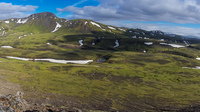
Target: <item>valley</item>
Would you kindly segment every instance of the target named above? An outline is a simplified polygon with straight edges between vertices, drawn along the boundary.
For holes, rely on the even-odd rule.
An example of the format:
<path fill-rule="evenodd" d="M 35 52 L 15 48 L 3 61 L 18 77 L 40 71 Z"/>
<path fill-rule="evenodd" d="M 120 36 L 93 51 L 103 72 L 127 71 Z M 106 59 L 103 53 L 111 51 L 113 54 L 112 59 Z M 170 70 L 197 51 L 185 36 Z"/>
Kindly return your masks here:
<path fill-rule="evenodd" d="M 140 29 L 131 29 L 106 25 L 90 20 L 80 19 L 70 20 L 63 19 L 56 17 L 53 13 L 45 12 L 32 15 L 26 18 L 17 18 L 1 20 L 0 25 L 1 30 L 0 39 L 0 80 L 5 81 L 5 85 L 13 88 L 12 92 L 0 92 L 0 94 L 14 94 L 18 91 L 24 92 L 24 99 L 31 104 L 35 104 L 33 103 L 48 105 L 71 110 L 94 111 L 102 112 L 105 111 L 130 111 L 134 112 L 147 111 L 177 111 L 187 107 L 199 105 L 200 93 L 200 70 L 196 69 L 200 64 L 199 55 L 200 57 L 200 39 L 185 37 L 179 35 L 169 34 L 159 31 L 147 31 Z"/>

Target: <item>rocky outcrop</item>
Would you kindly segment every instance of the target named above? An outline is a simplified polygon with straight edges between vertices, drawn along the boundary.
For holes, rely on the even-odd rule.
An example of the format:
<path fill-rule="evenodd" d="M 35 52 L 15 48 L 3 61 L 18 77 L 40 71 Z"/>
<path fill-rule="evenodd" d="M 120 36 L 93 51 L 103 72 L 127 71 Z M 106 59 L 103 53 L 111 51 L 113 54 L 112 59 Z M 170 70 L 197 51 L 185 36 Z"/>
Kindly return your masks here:
<path fill-rule="evenodd" d="M 18 91 L 16 95 L 10 95 L 12 94 L 6 95 L 0 95 L 0 112 L 83 112 L 80 109 L 66 108 L 55 107 L 51 105 L 46 105 L 42 104 L 40 105 L 36 103 L 34 104 L 28 104 L 23 98 L 23 92 Z"/>
<path fill-rule="evenodd" d="M 192 106 L 185 108 L 178 111 L 176 112 L 200 112 L 200 105 L 194 106 L 190 105 Z"/>
<path fill-rule="evenodd" d="M 56 15 L 50 12 L 41 12 L 43 13 L 38 13 L 30 15 L 29 18 L 57 18 Z"/>
<path fill-rule="evenodd" d="M 0 112 L 19 112 L 26 111 L 27 108 L 29 108 L 29 106 L 25 100 L 23 98 L 23 92 L 18 91 L 16 95 L 14 96 L 10 94 L 8 95 L 0 95 Z"/>

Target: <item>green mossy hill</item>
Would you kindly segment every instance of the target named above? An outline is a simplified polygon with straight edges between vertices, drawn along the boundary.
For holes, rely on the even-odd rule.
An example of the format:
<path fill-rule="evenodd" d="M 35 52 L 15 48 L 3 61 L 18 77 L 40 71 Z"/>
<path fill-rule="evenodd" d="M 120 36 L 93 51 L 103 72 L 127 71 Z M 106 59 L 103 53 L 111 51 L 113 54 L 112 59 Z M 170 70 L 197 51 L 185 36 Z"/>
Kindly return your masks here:
<path fill-rule="evenodd" d="M 41 13 L 30 15 L 27 19 L 26 17 L 27 21 L 27 22 L 23 24 L 17 23 L 16 22 L 16 27 L 13 29 L 19 31 L 27 32 L 32 33 L 30 32 L 37 33 L 49 33 L 54 30 L 57 24 L 64 25 L 67 20 L 65 19 L 61 19 L 57 17 L 52 13 L 46 12 L 42 13 Z"/>

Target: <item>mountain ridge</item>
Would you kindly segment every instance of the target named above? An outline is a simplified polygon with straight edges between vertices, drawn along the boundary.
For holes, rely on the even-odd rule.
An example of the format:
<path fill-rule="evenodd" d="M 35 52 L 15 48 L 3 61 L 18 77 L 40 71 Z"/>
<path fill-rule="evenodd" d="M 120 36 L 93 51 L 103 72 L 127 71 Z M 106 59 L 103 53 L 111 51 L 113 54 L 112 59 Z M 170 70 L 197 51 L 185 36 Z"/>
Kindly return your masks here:
<path fill-rule="evenodd" d="M 110 25 L 106 25 L 101 23 L 96 22 L 92 20 L 85 19 L 78 19 L 68 20 L 64 18 L 60 18 L 55 15 L 54 13 L 48 12 L 42 12 L 40 13 L 31 14 L 30 16 L 22 18 L 13 18 L 1 20 L 1 22 L 5 22 L 5 24 L 11 24 L 12 29 L 24 30 L 25 31 L 24 29 L 28 30 L 29 28 L 29 32 L 36 30 L 35 32 L 40 33 L 51 33 L 56 27 L 59 24 L 67 29 L 69 28 L 70 31 L 68 32 L 71 32 L 70 28 L 73 27 L 70 25 L 74 23 L 72 22 L 75 21 L 75 20 L 81 22 L 82 20 L 83 23 L 81 24 L 87 24 L 85 23 L 87 20 L 89 24 L 89 22 L 97 27 L 99 27 L 98 31 L 101 30 L 102 30 L 106 31 L 111 32 L 115 29 L 119 30 L 120 31 L 126 31 L 132 28 L 118 27 Z M 167 33 L 164 32 L 159 30 L 158 30 L 147 31 L 150 32 L 151 32 L 163 34 L 171 36 L 192 37 L 195 37 L 193 36 L 183 36 L 175 34 Z M 83 33 L 92 33 L 89 31 L 92 31 L 94 29 L 98 30 L 96 29 L 98 28 L 87 28 L 85 31 L 82 27 Z M 81 32 L 80 28 L 79 31 L 80 32 Z M 84 22 L 83 22 L 83 20 L 86 21 Z M 92 30 L 89 30 L 87 29 L 91 29 Z M 74 22 L 75 24 L 77 23 L 75 22 Z M 33 27 L 30 26 L 34 25 L 33 26 Z M 73 26 L 75 26 L 74 24 Z M 114 33 L 116 33 L 115 31 Z M 195 38 L 197 38 L 196 36 Z M 100 24 L 102 25 L 99 25 Z M 33 30 L 30 30 L 31 29 Z"/>
<path fill-rule="evenodd" d="M 76 25 L 76 27 L 77 27 L 77 22 L 82 22 L 82 23 L 78 25 L 83 25 L 79 29 L 79 31 L 76 31 L 78 28 L 74 28 L 77 29 L 74 31 L 78 32 L 89 33 L 94 30 L 97 31 L 104 31 L 117 33 L 113 30 L 118 30 L 118 32 L 123 31 L 121 32 L 125 32 L 131 28 L 118 27 L 110 25 L 106 25 L 101 23 L 96 22 L 92 20 L 84 19 L 77 19 L 69 20 L 62 18 L 57 17 L 56 15 L 50 12 L 43 12 L 39 13 L 31 14 L 30 16 L 22 18 L 12 18 L 3 20 L 1 20 L 5 22 L 5 24 L 11 24 L 12 29 L 24 30 L 30 30 L 30 31 L 29 32 L 33 31 L 34 33 L 34 29 L 38 30 L 35 32 L 45 33 L 49 33 L 53 31 L 56 27 L 59 24 L 65 27 L 65 31 L 67 29 L 68 31 L 68 28 L 70 33 Z M 166 34 L 166 35 L 168 34 L 161 31 L 155 30 L 157 31 L 147 31 L 150 32 Z M 97 27 L 89 27 L 87 26 L 92 26 L 86 24 L 91 24 Z M 32 29 L 31 31 L 30 29 Z M 45 29 L 47 30 L 44 30 Z"/>
<path fill-rule="evenodd" d="M 0 25 L 1 28 L 2 26 L 1 34 L 0 36 L 4 36 L 19 32 L 23 32 L 25 34 L 23 35 L 30 34 L 41 34 L 50 33 L 53 35 L 59 35 L 59 39 L 57 38 L 49 39 L 48 42 L 52 42 L 56 45 L 62 44 L 66 44 L 68 42 L 83 40 L 85 44 L 80 47 L 84 48 L 113 49 L 113 45 L 114 47 L 116 41 L 120 43 L 120 47 L 119 48 L 124 49 L 131 49 L 133 48 L 130 48 L 131 44 L 131 42 L 134 42 L 133 38 L 135 39 L 139 39 L 138 42 L 142 40 L 144 42 L 139 42 L 143 45 L 145 41 L 156 41 L 151 39 L 155 39 L 158 41 L 172 42 L 176 43 L 179 42 L 183 44 L 187 41 L 189 43 L 188 41 L 189 39 L 185 37 L 178 35 L 174 34 L 170 34 L 160 31 L 161 30 L 148 31 L 141 29 L 133 29 L 121 27 L 118 27 L 110 25 L 106 25 L 92 20 L 84 19 L 77 19 L 69 20 L 61 18 L 59 18 L 54 14 L 50 12 L 43 12 L 41 13 L 36 13 L 24 18 L 12 19 L 7 19 L 2 21 Z M 98 43 L 99 47 L 96 47 Z M 115 49 L 118 49 L 118 47 L 115 47 Z M 138 49 L 139 48 L 134 48 L 134 49 Z M 191 41 L 195 42 L 194 40 Z M 18 37 L 21 38 L 21 36 Z M 143 49 L 146 47 L 142 48 Z"/>

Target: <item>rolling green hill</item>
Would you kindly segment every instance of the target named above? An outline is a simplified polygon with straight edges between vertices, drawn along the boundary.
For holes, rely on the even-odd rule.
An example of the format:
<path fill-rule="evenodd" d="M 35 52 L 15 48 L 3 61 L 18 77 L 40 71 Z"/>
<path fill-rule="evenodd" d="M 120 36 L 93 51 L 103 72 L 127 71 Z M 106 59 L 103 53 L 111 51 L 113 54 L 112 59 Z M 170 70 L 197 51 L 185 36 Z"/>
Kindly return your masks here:
<path fill-rule="evenodd" d="M 82 19 L 68 20 L 56 17 L 53 13 L 45 12 L 31 15 L 25 18 L 13 18 L 0 21 L 0 79 L 14 83 L 19 85 L 25 94 L 25 98 L 28 102 L 40 104 L 45 101 L 44 105 L 55 105 L 60 108 L 66 108 L 87 111 L 128 111 L 132 112 L 149 111 L 177 111 L 191 105 L 199 105 L 200 93 L 199 71 L 200 61 L 196 59 L 200 56 L 200 40 L 197 38 L 189 38 L 178 35 L 165 33 L 161 31 L 147 31 L 140 29 L 123 28 L 104 24 L 91 20 Z M 56 59 L 60 61 L 67 60 L 92 60 L 94 61 L 86 64 L 70 64 L 50 63 L 47 60 L 37 61 L 37 59 L 47 59 Z M 7 56 L 26 58 L 32 61 L 23 61 L 8 58 Z"/>

